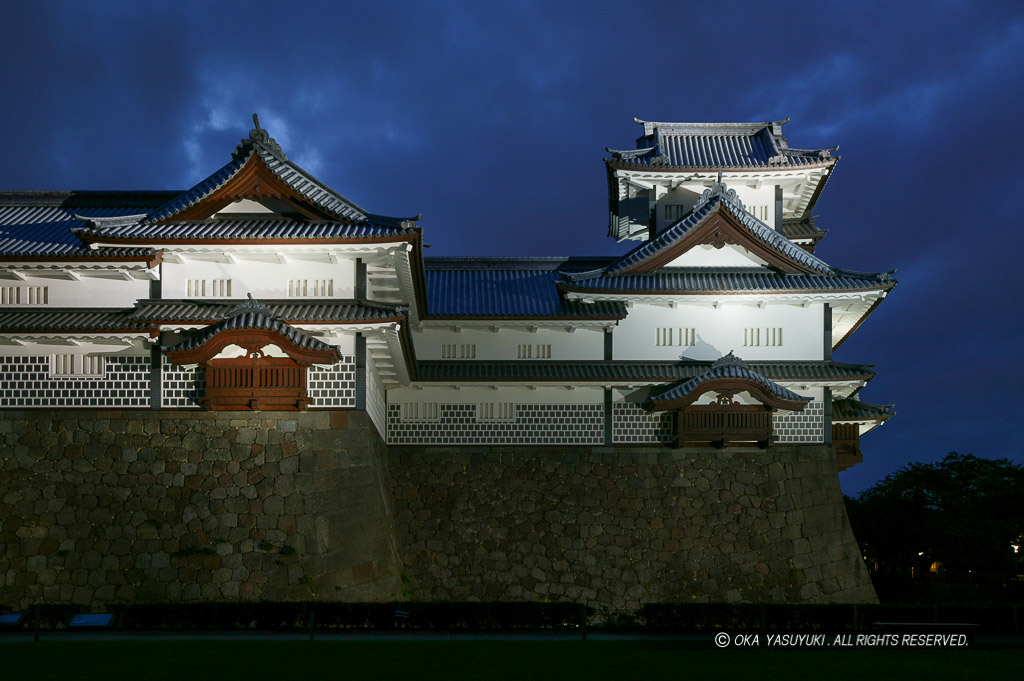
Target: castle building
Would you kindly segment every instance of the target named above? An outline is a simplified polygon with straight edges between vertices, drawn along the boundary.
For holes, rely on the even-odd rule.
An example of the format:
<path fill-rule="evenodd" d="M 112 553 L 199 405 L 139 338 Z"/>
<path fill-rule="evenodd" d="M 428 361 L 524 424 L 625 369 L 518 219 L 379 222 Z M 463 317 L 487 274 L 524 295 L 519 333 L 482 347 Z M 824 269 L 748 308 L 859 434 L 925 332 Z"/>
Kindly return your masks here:
<path fill-rule="evenodd" d="M 832 354 L 894 288 L 890 274 L 840 270 L 814 254 L 823 235 L 810 214 L 837 161 L 831 150 L 794 149 L 782 135 L 782 123 L 702 124 L 644 122 L 636 150 L 608 151 L 609 233 L 623 251 L 612 257 L 425 258 L 420 219 L 372 214 L 294 164 L 254 117 L 255 126 L 219 170 L 186 191 L 7 192 L 0 194 L 0 494 L 0 604 L 69 603 L 98 608 L 113 603 L 210 600 L 572 600 L 606 612 L 634 611 L 655 602 L 872 602 L 877 600 L 846 514 L 836 471 L 861 461 L 860 437 L 892 416 L 892 409 L 857 399 L 874 372 L 869 366 L 835 361 Z"/>
<path fill-rule="evenodd" d="M 254 117 L 255 127 L 234 149 L 226 165 L 185 191 L 12 191 L 0 193 L 0 408 L 100 408 L 170 410 L 356 410 L 365 412 L 388 445 L 711 445 L 719 447 L 809 444 L 832 446 L 840 470 L 861 460 L 860 437 L 892 416 L 891 408 L 860 401 L 857 394 L 875 374 L 869 366 L 833 361 L 833 353 L 896 285 L 890 274 L 854 272 L 831 266 L 813 253 L 824 234 L 810 214 L 838 159 L 829 149 L 792 149 L 781 132 L 784 121 L 744 124 L 636 122 L 643 128 L 634 150 L 608 150 L 609 236 L 626 244 L 620 257 L 426 258 L 419 219 L 372 214 L 294 164 Z"/>

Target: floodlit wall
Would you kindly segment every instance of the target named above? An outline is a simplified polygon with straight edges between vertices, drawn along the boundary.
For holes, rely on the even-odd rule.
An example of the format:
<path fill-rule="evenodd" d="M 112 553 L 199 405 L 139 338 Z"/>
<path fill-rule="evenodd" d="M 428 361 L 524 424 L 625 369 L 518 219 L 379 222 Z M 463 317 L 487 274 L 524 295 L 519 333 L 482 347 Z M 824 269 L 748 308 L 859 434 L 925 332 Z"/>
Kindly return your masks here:
<path fill-rule="evenodd" d="M 104 603 L 230 600 L 313 600 L 368 601 L 397 598 L 401 591 L 381 442 L 364 414 L 345 412 L 221 412 L 27 411 L 3 413 L 0 434 L 5 444 L 0 457 L 0 603 L 19 609 L 35 603 L 65 603 L 102 608 Z"/>
<path fill-rule="evenodd" d="M 630 308 L 628 316 L 614 330 L 613 358 L 617 360 L 673 360 L 682 356 L 695 360 L 714 360 L 731 352 L 746 361 L 773 360 L 820 360 L 824 358 L 824 329 L 822 304 L 816 303 L 805 306 L 772 303 L 760 309 L 754 304 L 726 303 L 717 308 L 711 306 L 682 305 L 676 308 L 638 303 Z M 684 337 L 682 343 L 678 342 L 678 329 L 693 329 L 692 338 Z M 659 335 L 659 329 L 674 329 L 671 339 Z"/>
<path fill-rule="evenodd" d="M 287 264 L 244 260 L 236 264 L 206 262 L 190 258 L 183 264 L 164 262 L 162 266 L 162 297 L 170 299 L 185 298 L 210 299 L 245 299 L 248 293 L 258 299 L 306 298 L 311 299 L 353 299 L 355 291 L 355 261 L 345 259 L 336 264 L 306 261 L 295 255 Z M 314 284 L 318 281 L 332 282 L 332 295 L 314 295 Z M 290 295 L 289 281 L 306 281 L 306 294 Z M 189 289 L 189 280 L 206 282 L 206 292 L 197 294 Z M 212 282 L 231 280 L 230 296 L 222 295 L 226 290 L 220 285 Z M 137 297 L 146 298 L 147 293 Z"/>
<path fill-rule="evenodd" d="M 129 354 L 74 354 L 68 352 L 78 349 L 64 346 L 56 349 L 69 354 L 34 354 L 0 355 L 0 408 L 80 407 L 85 408 L 105 407 L 146 408 L 150 407 L 150 392 L 151 368 L 149 355 Z M 94 373 L 77 375 L 64 372 L 70 354 L 70 363 L 79 369 L 84 358 L 97 362 Z"/>
<path fill-rule="evenodd" d="M 676 188 L 667 191 L 663 186 L 658 189 L 657 228 L 659 232 L 669 226 L 681 217 L 690 212 L 706 188 L 702 183 L 685 183 Z M 758 188 L 749 186 L 743 182 L 735 182 L 727 185 L 729 189 L 734 190 L 747 211 L 775 230 L 775 188 L 773 183 L 769 180 Z"/>
<path fill-rule="evenodd" d="M 137 300 L 149 297 L 149 279 L 125 279 L 112 272 L 103 277 L 84 276 L 77 281 L 63 277 L 34 275 L 31 270 L 24 270 L 25 280 L 0 279 L 0 285 L 4 290 L 0 298 L 6 306 L 13 298 L 21 302 L 10 306 L 14 309 L 58 307 L 86 307 L 133 308 Z M 34 300 L 46 300 L 35 304 Z"/>
<path fill-rule="evenodd" d="M 484 387 L 449 389 L 432 387 L 421 389 L 393 389 L 388 392 L 387 428 L 389 444 L 408 444 L 472 445 L 479 444 L 534 444 L 599 445 L 604 443 L 604 390 L 599 388 L 582 388 L 571 390 L 560 388 L 503 388 L 496 390 Z"/>
<path fill-rule="evenodd" d="M 816 603 L 877 602 L 846 515 L 832 453 L 827 447 L 716 450 L 708 448 L 588 448 L 526 447 L 430 448 L 389 446 L 388 454 L 394 485 L 393 504 L 403 566 L 412 597 L 421 600 L 574 600 L 605 610 L 630 611 L 650 602 L 723 602 Z"/>
<path fill-rule="evenodd" d="M 846 516 L 831 448 L 778 446 L 766 450 L 650 447 L 439 446 L 383 446 L 365 412 L 222 412 L 26 410 L 5 412 L 0 420 L 0 478 L 0 602 L 17 609 L 40 603 L 70 603 L 99 610 L 111 603 L 285 600 L 574 600 L 602 610 L 629 611 L 649 602 L 872 602 L 876 599 Z"/>
<path fill-rule="evenodd" d="M 562 329 L 538 329 L 534 331 L 504 327 L 498 332 L 465 328 L 457 332 L 450 328 L 429 328 L 413 334 L 417 357 L 423 360 L 458 359 L 494 360 L 541 359 L 564 359 L 599 360 L 603 358 L 604 331 L 600 329 L 578 329 L 572 332 Z"/>

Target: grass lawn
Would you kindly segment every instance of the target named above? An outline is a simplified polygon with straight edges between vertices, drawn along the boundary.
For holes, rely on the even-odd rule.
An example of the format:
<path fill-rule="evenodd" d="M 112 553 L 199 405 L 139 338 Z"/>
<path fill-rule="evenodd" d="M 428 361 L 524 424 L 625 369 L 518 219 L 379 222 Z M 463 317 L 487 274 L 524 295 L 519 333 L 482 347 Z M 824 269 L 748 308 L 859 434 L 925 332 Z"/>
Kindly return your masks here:
<path fill-rule="evenodd" d="M 4 679 L 117 681 L 122 679 L 190 681 L 244 679 L 306 680 L 313 679 L 417 679 L 538 681 L 542 679 L 642 679 L 649 681 L 665 679 L 775 679 L 821 681 L 898 679 L 902 681 L 917 679 L 961 681 L 1024 678 L 1024 656 L 1019 649 L 783 649 L 717 650 L 710 643 L 646 641 L 48 641 L 37 643 L 0 643 L 0 674 Z"/>

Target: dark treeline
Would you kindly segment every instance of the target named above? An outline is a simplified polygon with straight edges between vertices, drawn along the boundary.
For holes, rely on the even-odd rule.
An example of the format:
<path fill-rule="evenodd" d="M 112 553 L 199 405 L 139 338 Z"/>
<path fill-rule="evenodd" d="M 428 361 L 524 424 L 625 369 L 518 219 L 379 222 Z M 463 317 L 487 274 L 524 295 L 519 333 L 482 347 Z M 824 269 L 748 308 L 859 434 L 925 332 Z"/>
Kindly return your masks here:
<path fill-rule="evenodd" d="M 900 469 L 855 498 L 845 497 L 851 523 L 882 601 L 962 599 L 1020 599 L 1024 594 L 1024 547 L 1024 467 L 1003 459 L 994 460 L 952 453 L 935 464 L 914 463 Z"/>

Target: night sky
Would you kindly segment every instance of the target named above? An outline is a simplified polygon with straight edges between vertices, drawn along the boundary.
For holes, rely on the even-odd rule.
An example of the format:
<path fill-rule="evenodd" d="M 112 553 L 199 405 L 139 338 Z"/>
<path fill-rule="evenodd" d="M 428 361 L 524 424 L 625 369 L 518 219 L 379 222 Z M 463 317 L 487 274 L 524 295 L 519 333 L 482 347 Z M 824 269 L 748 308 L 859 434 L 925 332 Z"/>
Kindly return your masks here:
<path fill-rule="evenodd" d="M 792 147 L 840 147 L 841 160 L 814 212 L 819 227 L 831 230 L 816 252 L 834 267 L 871 271 L 898 269 L 899 286 L 838 352 L 839 361 L 877 363 L 878 376 L 861 394 L 866 401 L 896 404 L 897 417 L 864 439 L 865 462 L 840 476 L 845 491 L 854 495 L 910 461 L 936 461 L 951 451 L 1022 462 L 1024 326 L 1021 303 L 1024 208 L 1024 4 L 1017 2 L 587 3 L 340 3 L 203 2 L 1 3 L 1 189 L 185 189 L 224 164 L 256 113 L 292 160 L 373 213 L 407 216 L 422 213 L 429 255 L 593 255 L 619 253 L 629 247 L 608 239 L 604 148 L 632 148 L 641 130 L 631 119 L 674 121 L 763 121 L 792 117 L 784 131 Z"/>

